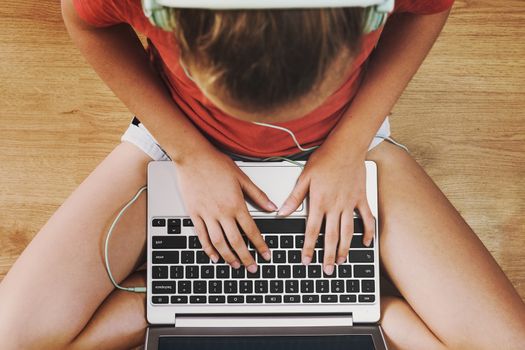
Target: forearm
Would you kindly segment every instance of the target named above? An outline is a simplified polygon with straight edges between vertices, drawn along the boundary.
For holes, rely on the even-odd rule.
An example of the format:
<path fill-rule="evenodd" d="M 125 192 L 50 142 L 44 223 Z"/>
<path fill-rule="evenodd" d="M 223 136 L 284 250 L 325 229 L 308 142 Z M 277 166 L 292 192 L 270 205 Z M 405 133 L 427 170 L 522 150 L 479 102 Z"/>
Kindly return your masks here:
<path fill-rule="evenodd" d="M 356 150 L 360 155 L 364 156 L 373 137 L 420 66 L 437 38 L 448 16 L 449 10 L 438 14 L 428 15 L 398 14 L 389 19 L 373 56 L 370 60 L 366 74 L 358 92 L 345 114 L 328 139 L 342 145 L 352 145 L 346 149 Z"/>
<path fill-rule="evenodd" d="M 134 31 L 127 25 L 120 25 L 107 28 L 93 28 L 83 22 L 77 15 L 69 0 L 63 0 L 62 4 L 64 20 L 67 28 L 73 40 L 85 57 L 102 79 L 131 111 L 135 114 L 154 136 L 171 158 L 177 162 L 183 162 L 185 154 L 198 149 L 213 147 L 183 114 L 169 95 L 159 77 L 150 67 L 147 54 Z"/>

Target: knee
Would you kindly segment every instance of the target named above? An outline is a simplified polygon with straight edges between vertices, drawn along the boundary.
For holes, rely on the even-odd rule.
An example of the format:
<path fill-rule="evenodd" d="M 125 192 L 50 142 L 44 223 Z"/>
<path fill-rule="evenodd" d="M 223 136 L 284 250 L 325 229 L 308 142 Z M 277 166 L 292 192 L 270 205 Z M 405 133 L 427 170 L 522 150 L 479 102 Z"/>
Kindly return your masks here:
<path fill-rule="evenodd" d="M 52 331 L 47 320 L 53 316 L 39 314 L 39 306 L 36 304 L 18 297 L 16 291 L 8 290 L 7 286 L 0 284 L 0 349 L 4 350 L 37 349 L 55 349 L 53 350 L 65 349 L 68 340 L 64 338 L 65 332 L 57 329 Z M 35 299 L 39 294 L 35 291 Z"/>

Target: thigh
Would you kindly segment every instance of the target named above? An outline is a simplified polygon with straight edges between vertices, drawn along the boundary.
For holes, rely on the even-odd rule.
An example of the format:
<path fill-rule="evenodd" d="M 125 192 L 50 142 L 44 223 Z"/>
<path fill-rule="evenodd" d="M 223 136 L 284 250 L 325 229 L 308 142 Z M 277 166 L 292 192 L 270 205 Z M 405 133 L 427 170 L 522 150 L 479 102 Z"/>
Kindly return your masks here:
<path fill-rule="evenodd" d="M 25 330 L 23 341 L 32 344 L 39 341 L 39 348 L 53 345 L 66 344 L 82 330 L 101 303 L 114 288 L 109 279 L 105 269 L 103 249 L 105 233 L 119 210 L 146 182 L 146 168 L 151 158 L 130 143 L 124 142 L 117 146 L 79 186 L 51 217 L 22 253 L 0 285 L 0 308 L 4 316 L 0 316 L 0 330 L 21 335 L 20 330 Z M 113 234 L 110 249 L 111 268 L 116 280 L 121 281 L 141 263 L 145 243 L 146 211 L 145 191 L 123 216 Z"/>
<path fill-rule="evenodd" d="M 524 305 L 516 291 L 485 247 L 451 204 L 419 165 L 403 150 L 386 141 L 368 153 L 368 158 L 378 164 L 379 191 L 381 259 L 384 270 L 406 300 L 431 331 L 445 344 L 455 348 L 514 348 L 525 336 L 525 314 Z"/>

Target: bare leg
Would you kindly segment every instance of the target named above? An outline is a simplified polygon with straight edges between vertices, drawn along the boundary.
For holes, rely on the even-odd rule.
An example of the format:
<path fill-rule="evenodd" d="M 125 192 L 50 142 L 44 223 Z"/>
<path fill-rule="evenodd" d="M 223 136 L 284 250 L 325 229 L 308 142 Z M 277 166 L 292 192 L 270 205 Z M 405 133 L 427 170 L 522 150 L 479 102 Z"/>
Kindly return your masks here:
<path fill-rule="evenodd" d="M 415 313 L 442 344 L 451 349 L 525 349 L 525 305 L 511 284 L 482 243 L 424 171 L 406 152 L 386 141 L 368 153 L 368 158 L 378 163 L 379 189 L 381 260 L 383 268 Z M 382 320 L 382 325 L 388 337 L 397 348 L 412 349 L 421 349 L 420 343 L 411 343 L 402 334 L 408 330 L 400 330 L 397 319 L 385 313 Z"/>
<path fill-rule="evenodd" d="M 70 343 L 84 328 L 99 306 L 114 289 L 106 273 L 103 260 L 103 238 L 107 228 L 120 208 L 146 183 L 146 166 L 151 159 L 134 145 L 124 142 L 118 146 L 108 156 L 72 194 L 49 220 L 23 252 L 0 285 L 0 348 L 5 350 L 16 349 L 59 349 Z M 121 281 L 138 267 L 145 244 L 145 192 L 123 216 L 115 232 L 110 245 L 110 256 L 113 272 L 117 281 Z"/>

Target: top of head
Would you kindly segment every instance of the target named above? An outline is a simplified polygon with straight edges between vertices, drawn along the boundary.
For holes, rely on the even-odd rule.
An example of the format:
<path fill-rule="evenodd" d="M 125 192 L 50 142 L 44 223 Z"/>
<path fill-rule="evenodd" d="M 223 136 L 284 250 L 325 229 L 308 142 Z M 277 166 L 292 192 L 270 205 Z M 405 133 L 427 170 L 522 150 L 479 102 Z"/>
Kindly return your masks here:
<path fill-rule="evenodd" d="M 298 8 L 319 8 L 342 7 L 363 7 L 376 6 L 376 11 L 385 13 L 393 11 L 394 5 L 394 0 L 144 0 L 144 2 L 156 3 L 157 5 L 175 8 L 190 8 L 213 9 L 275 9 Z"/>

